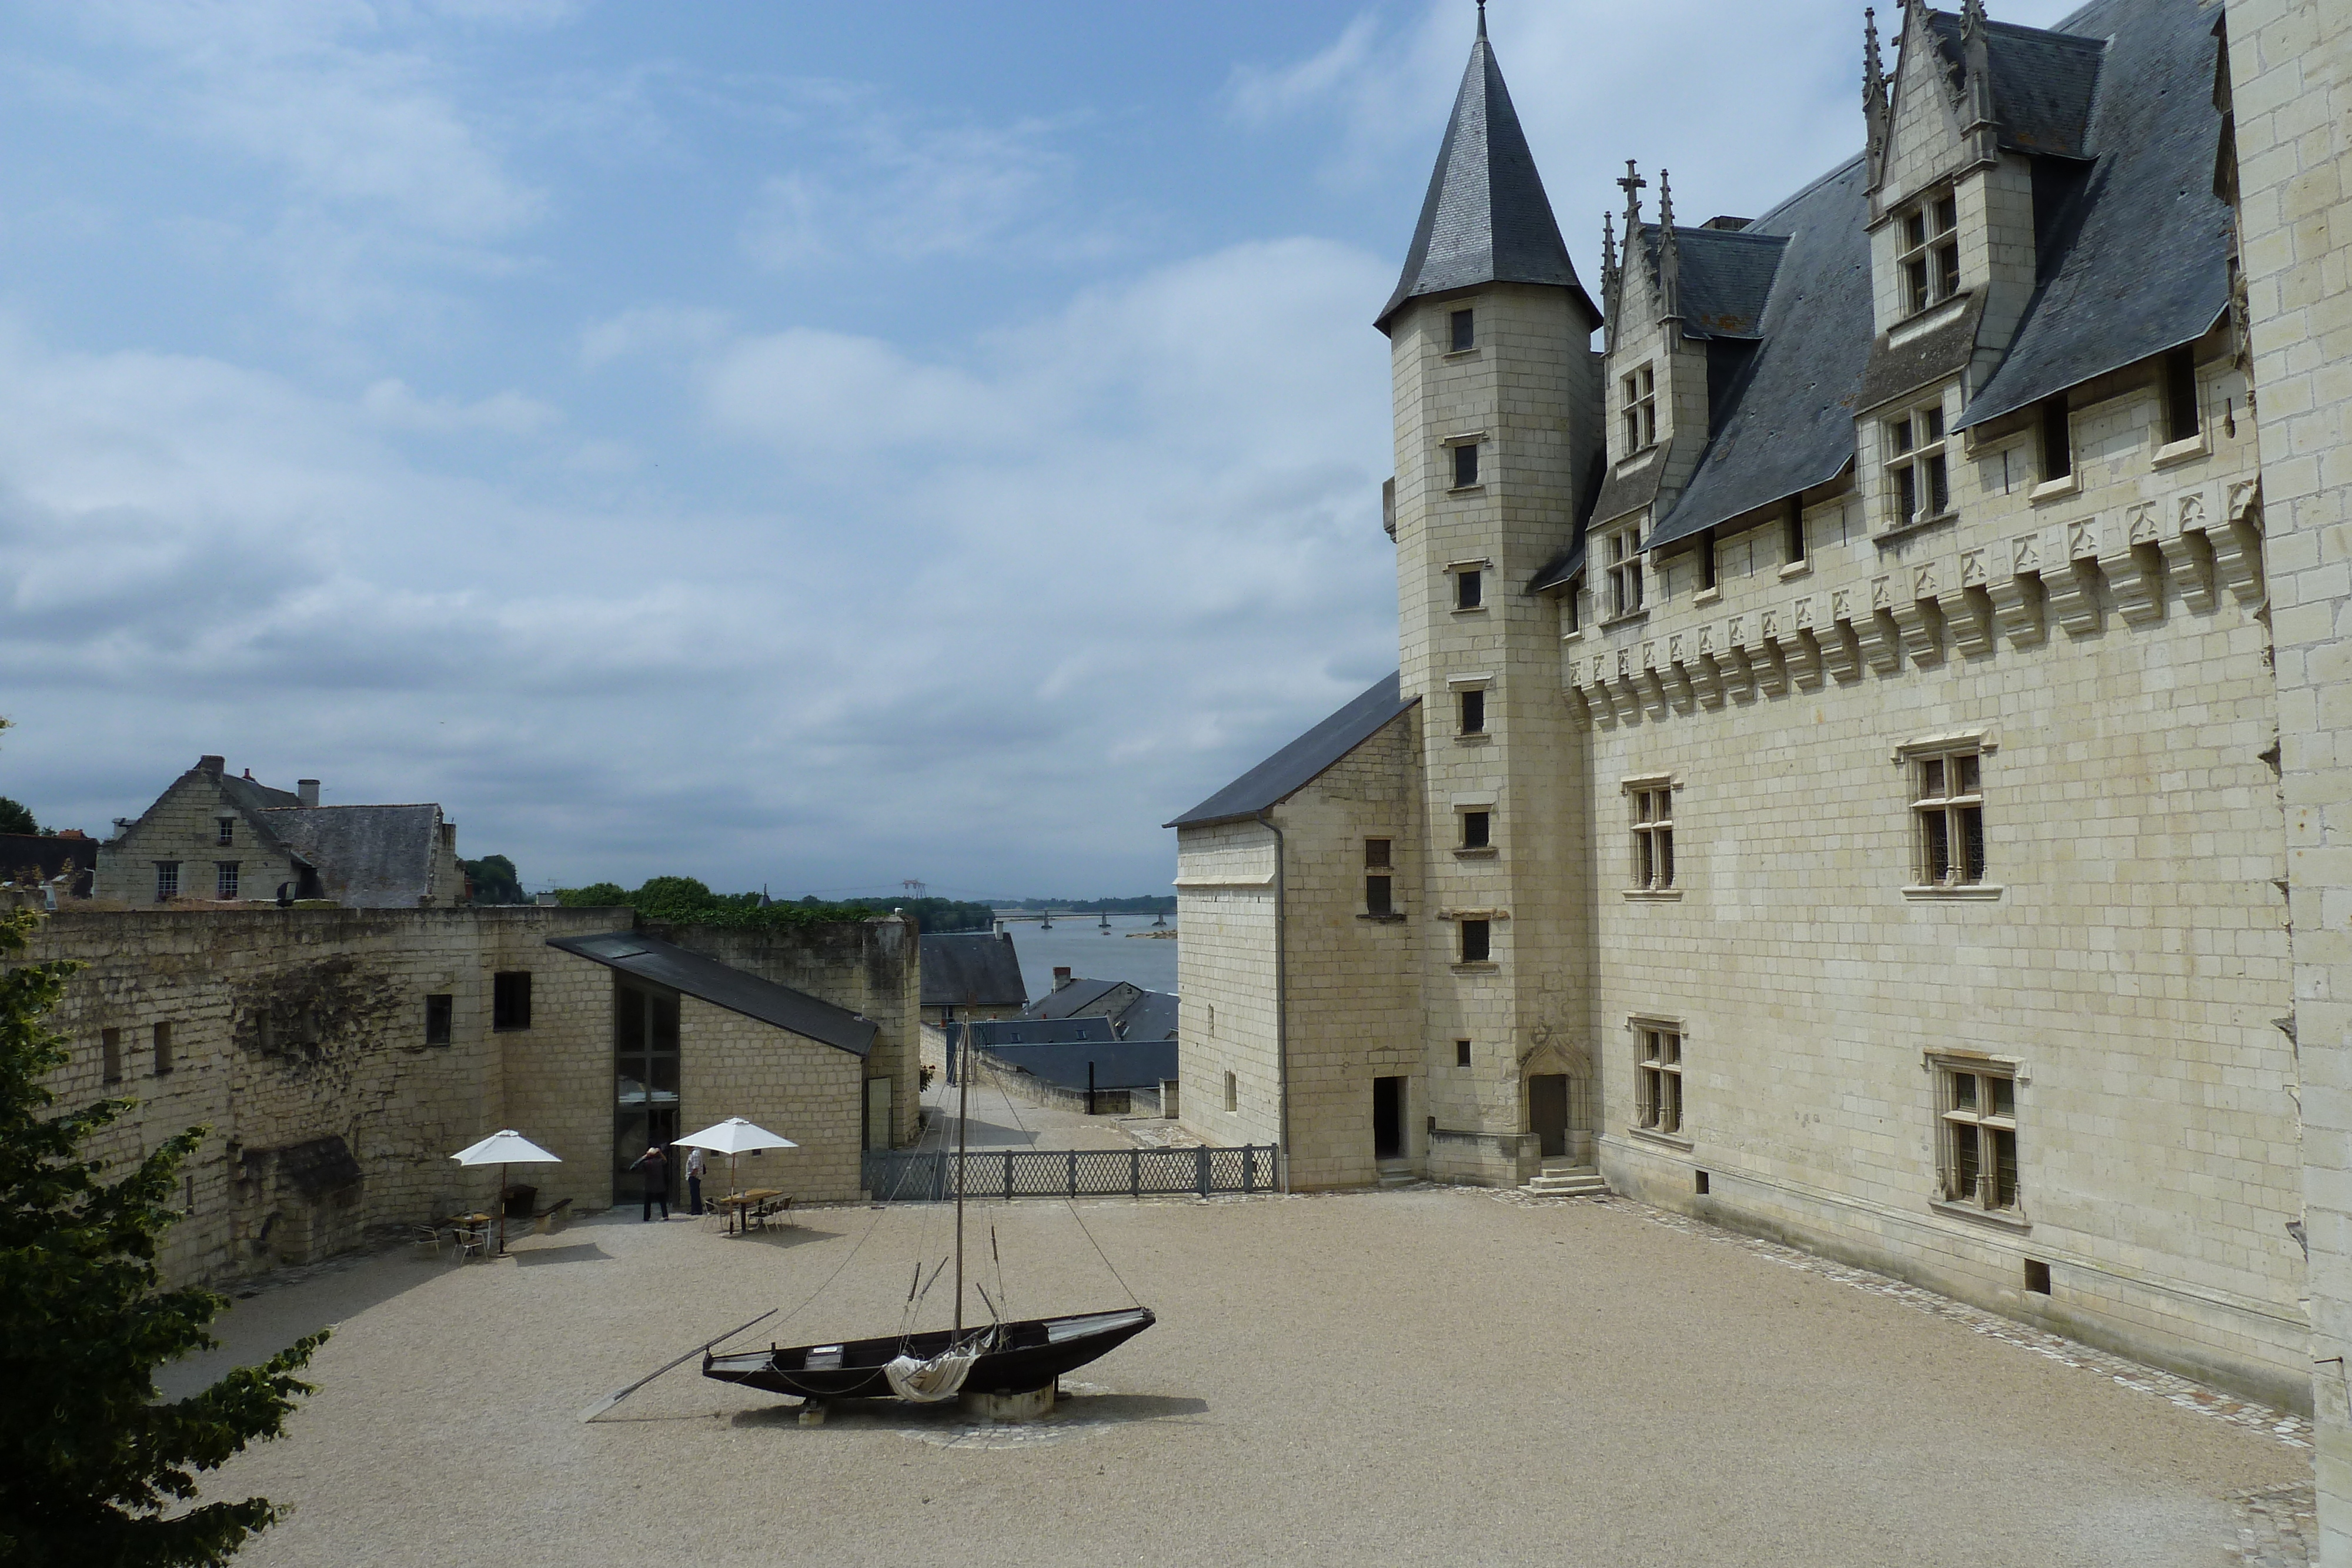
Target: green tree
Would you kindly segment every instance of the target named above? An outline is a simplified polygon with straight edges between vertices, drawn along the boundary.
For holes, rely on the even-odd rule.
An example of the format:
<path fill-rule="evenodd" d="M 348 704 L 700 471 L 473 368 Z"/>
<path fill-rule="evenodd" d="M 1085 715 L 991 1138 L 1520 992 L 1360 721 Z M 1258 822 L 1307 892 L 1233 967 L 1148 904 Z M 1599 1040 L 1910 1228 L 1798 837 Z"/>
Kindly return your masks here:
<path fill-rule="evenodd" d="M 522 890 L 516 867 L 507 856 L 492 854 L 475 861 L 459 861 L 460 867 L 472 883 L 474 903 L 478 904 L 521 904 L 530 902 Z"/>
<path fill-rule="evenodd" d="M 217 1343 L 205 1330 L 228 1302 L 204 1289 L 161 1290 L 154 1260 L 158 1239 L 173 1222 L 177 1168 L 205 1135 L 199 1127 L 168 1139 L 116 1181 L 81 1146 L 133 1104 L 115 1099 L 55 1116 L 46 1078 L 68 1059 L 64 1040 L 43 1025 L 78 965 L 59 962 L 0 969 L 0 1563 L 76 1568 L 178 1568 L 225 1563 L 247 1538 L 275 1521 L 282 1511 L 260 1497 L 184 1508 L 196 1497 L 195 1472 L 214 1469 L 255 1440 L 278 1437 L 298 1396 L 312 1390 L 295 1376 L 327 1335 L 306 1336 L 258 1366 L 237 1368 L 195 1396 L 160 1402 L 153 1369 Z M 0 958 L 21 954 L 38 919 L 27 911 L 0 921 Z"/>
<path fill-rule="evenodd" d="M 35 817 L 29 809 L 10 798 L 0 796 L 0 833 L 23 834 L 35 834 L 39 831 Z"/>

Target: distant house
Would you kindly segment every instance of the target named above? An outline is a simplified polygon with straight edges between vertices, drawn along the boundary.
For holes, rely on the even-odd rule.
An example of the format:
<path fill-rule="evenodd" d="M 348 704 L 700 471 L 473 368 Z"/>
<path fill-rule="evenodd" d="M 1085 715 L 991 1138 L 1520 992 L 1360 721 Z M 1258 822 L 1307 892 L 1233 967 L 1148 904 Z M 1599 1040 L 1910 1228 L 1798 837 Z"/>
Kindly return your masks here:
<path fill-rule="evenodd" d="M 1136 1043 L 1122 1041 L 999 1047 L 984 1051 L 985 1057 L 996 1065 L 1032 1076 L 1055 1088 L 1070 1092 L 1148 1089 L 1156 1091 L 1162 1082 L 1178 1077 L 1178 1044 L 1173 1040 Z"/>
<path fill-rule="evenodd" d="M 1087 1016 L 1116 1018 L 1145 995 L 1143 988 L 1127 981 L 1100 981 L 1074 977 L 1067 967 L 1055 967 L 1054 988 L 1022 1010 L 1024 1019 L 1052 1019 Z"/>
<path fill-rule="evenodd" d="M 68 831 L 54 834 L 0 834 L 0 886 L 47 886 L 65 881 L 61 892 L 72 897 L 89 897 L 96 873 L 99 841 L 78 831 Z"/>
<path fill-rule="evenodd" d="M 923 1022 L 939 1026 L 953 1019 L 994 1019 L 1019 1016 L 1027 1001 L 1024 987 L 1011 933 L 926 933 L 919 938 Z"/>
<path fill-rule="evenodd" d="M 164 790 L 138 820 L 117 822 L 117 834 L 98 847 L 94 894 L 110 901 L 166 904 L 184 901 L 230 903 L 279 898 L 330 900 L 348 908 L 448 907 L 467 903 L 466 882 L 457 863 L 455 824 L 446 821 L 438 804 L 320 806 L 317 779 L 301 780 L 291 793 L 227 773 L 224 758 L 207 755 Z"/>

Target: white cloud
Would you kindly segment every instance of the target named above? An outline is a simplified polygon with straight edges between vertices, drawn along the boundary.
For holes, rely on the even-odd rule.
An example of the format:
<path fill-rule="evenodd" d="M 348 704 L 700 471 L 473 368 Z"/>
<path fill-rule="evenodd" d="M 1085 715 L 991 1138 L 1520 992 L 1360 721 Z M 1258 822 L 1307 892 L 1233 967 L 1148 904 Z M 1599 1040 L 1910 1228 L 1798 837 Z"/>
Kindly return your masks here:
<path fill-rule="evenodd" d="M 672 305 L 634 307 L 590 325 L 580 333 L 580 361 L 583 368 L 595 369 L 620 359 L 660 355 L 701 349 L 719 340 L 730 321 L 725 313 L 714 309 Z"/>
<path fill-rule="evenodd" d="M 422 399 L 398 378 L 383 378 L 368 386 L 360 404 L 371 420 L 383 427 L 431 434 L 485 432 L 511 435 L 529 435 L 543 431 L 561 422 L 562 414 L 551 406 L 509 389 L 467 404 L 447 398 Z"/>

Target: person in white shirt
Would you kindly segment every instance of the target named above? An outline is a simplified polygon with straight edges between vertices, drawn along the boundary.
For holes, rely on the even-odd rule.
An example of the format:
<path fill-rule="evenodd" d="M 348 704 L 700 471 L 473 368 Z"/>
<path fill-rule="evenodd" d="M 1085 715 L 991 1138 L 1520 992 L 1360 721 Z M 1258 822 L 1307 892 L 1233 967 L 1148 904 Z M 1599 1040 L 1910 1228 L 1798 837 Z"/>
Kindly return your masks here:
<path fill-rule="evenodd" d="M 698 1217 L 704 1213 L 702 1182 L 707 1167 L 706 1151 L 698 1147 L 691 1147 L 686 1164 L 691 1213 Z"/>

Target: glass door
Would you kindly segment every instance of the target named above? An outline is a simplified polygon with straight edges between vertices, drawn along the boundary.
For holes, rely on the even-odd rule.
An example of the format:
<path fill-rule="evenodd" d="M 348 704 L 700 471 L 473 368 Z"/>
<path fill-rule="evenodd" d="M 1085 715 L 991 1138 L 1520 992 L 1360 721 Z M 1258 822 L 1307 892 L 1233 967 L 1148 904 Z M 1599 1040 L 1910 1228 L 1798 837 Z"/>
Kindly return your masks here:
<path fill-rule="evenodd" d="M 644 1174 L 633 1167 L 650 1145 L 667 1145 L 679 1134 L 679 1003 L 677 994 L 625 979 L 615 982 L 615 1103 L 614 1200 L 616 1205 L 640 1201 Z M 673 1156 L 669 1183 L 674 1196 L 677 1178 Z"/>

